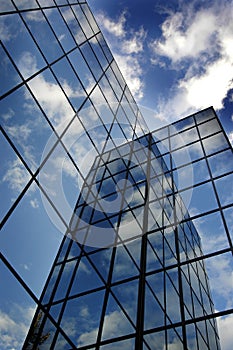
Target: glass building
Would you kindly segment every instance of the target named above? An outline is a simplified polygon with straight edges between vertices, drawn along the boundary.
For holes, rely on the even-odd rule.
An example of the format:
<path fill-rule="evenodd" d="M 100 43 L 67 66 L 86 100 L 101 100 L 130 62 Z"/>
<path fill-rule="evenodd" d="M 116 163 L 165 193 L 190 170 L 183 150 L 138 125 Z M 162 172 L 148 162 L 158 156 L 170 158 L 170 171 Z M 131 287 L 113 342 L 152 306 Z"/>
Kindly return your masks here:
<path fill-rule="evenodd" d="M 233 311 L 231 275 L 232 271 L 233 183 L 233 167 L 232 148 L 214 111 L 210 108 L 158 130 L 150 132 L 85 1 L 52 0 L 19 1 L 14 0 L 0 3 L 1 39 L 1 149 L 4 153 L 4 163 L 0 170 L 1 206 L 1 288 L 0 292 L 1 348 L 84 349 L 220 349 L 216 320 L 228 317 Z M 222 287 L 222 280 L 230 282 Z M 43 291 L 44 284 L 50 269 L 50 273 Z"/>
<path fill-rule="evenodd" d="M 205 265 L 213 257 L 218 258 L 220 254 L 230 252 L 230 234 L 226 226 L 225 237 L 226 250 L 220 246 L 218 251 L 203 253 L 201 239 L 196 227 L 202 230 L 201 223 L 205 228 L 202 233 L 207 240 L 213 235 L 213 224 L 220 220 L 226 224 L 226 218 L 222 211 L 223 179 L 220 175 L 219 160 L 232 150 L 212 109 L 208 109 L 171 125 L 107 151 L 97 156 L 85 180 L 77 202 L 67 235 L 63 241 L 41 298 L 42 308 L 38 308 L 25 345 L 29 349 L 35 344 L 41 344 L 41 348 L 46 348 L 111 349 L 162 349 L 174 346 L 178 349 L 220 349 L 215 317 L 231 311 L 215 312 Z M 228 213 L 228 205 L 224 202 L 224 207 Z M 187 211 L 186 202 L 191 210 Z"/>

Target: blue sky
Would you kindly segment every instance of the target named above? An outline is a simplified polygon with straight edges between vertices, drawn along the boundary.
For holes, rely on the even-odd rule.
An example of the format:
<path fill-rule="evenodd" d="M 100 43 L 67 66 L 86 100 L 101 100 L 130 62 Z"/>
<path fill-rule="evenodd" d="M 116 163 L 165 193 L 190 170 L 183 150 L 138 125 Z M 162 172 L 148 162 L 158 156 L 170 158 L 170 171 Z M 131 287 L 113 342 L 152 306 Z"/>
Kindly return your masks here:
<path fill-rule="evenodd" d="M 153 130 L 211 105 L 215 108 L 231 140 L 233 140 L 233 86 L 232 82 L 233 72 L 233 42 L 232 5 L 230 1 L 177 1 L 89 0 L 90 6 L 107 40 L 117 62 L 148 123 L 149 128 Z M 29 285 L 38 297 L 62 236 L 62 235 L 49 219 L 44 209 L 40 193 L 36 186 L 31 185 L 26 195 L 18 206 L 14 216 L 2 231 L 0 241 L 2 251 Z M 13 117 L 15 125 L 10 125 L 7 130 L 33 172 L 39 165 L 41 152 L 51 132 L 42 122 L 38 108 L 29 98 L 23 89 L 19 89 L 14 94 L 15 105 L 4 114 L 4 122 L 11 121 Z M 2 265 L 0 275 L 5 287 L 0 289 L 0 327 L 3 334 L 0 346 L 3 350 L 19 349 L 33 314 L 34 305 L 7 270 Z M 0 149 L 6 150 L 7 160 L 0 170 L 0 187 L 4 200 L 1 204 L 1 215 L 5 214 L 19 193 L 29 180 L 29 174 L 19 159 L 15 159 L 14 152 L 3 138 L 0 142 Z M 70 117 L 70 107 L 66 105 L 63 96 L 54 83 L 48 83 L 51 78 L 48 74 L 45 78 L 39 77 L 29 86 L 34 90 L 42 86 L 39 92 L 44 108 L 55 120 L 54 126 L 60 125 L 60 115 Z M 24 50 L 32 54 L 22 55 L 22 45 L 15 46 L 17 35 L 13 36 L 10 44 L 24 76 L 43 67 L 44 63 L 37 53 L 30 51 L 29 39 L 25 33 Z M 221 329 L 225 331 L 225 346 L 222 350 L 229 350 L 230 339 L 228 333 L 232 326 L 229 318 L 222 321 Z M 66 194 L 72 204 L 76 202 L 76 192 L 70 181 L 69 186 L 65 188 Z M 226 282 L 229 277 L 227 273 L 220 278 L 216 279 L 216 283 L 225 287 L 227 301 L 229 288 Z M 64 86 L 72 98 L 81 100 L 85 97 L 76 93 L 73 86 Z M 15 83 L 15 73 L 13 67 L 5 82 L 10 87 Z M 24 100 L 23 124 L 17 109 Z M 71 179 L 70 174 L 73 170 L 67 166 L 67 180 Z M 10 29 L 15 30 L 19 23 L 15 22 Z M 79 152 L 83 155 L 86 151 L 79 146 Z M 210 250 L 215 241 L 208 241 Z M 228 268 L 222 260 L 222 270 Z M 58 72 L 65 71 L 62 67 L 57 67 Z M 5 167 L 11 161 L 11 168 Z M 31 119 L 32 109 L 35 117 Z"/>
<path fill-rule="evenodd" d="M 89 4 L 106 38 L 124 76 L 137 101 L 141 106 L 146 107 L 143 111 L 150 129 L 155 129 L 160 125 L 186 116 L 201 109 L 211 106 L 215 108 L 231 140 L 233 139 L 233 85 L 232 81 L 233 73 L 233 48 L 232 1 L 200 1 L 158 1 L 148 0 L 143 3 L 139 1 L 126 0 L 116 1 L 98 0 L 100 1 L 90 0 Z M 146 113 L 147 108 L 151 109 L 155 114 L 154 119 L 150 112 Z"/>

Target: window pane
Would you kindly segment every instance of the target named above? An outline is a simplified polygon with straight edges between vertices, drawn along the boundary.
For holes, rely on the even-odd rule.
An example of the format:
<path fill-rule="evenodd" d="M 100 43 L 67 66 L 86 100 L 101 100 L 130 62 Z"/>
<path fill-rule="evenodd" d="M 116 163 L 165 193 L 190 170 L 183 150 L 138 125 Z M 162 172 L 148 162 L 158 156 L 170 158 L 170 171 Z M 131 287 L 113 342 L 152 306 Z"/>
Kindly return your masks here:
<path fill-rule="evenodd" d="M 219 123 L 217 119 L 214 119 L 199 125 L 198 128 L 200 132 L 200 135 L 203 139 L 203 137 L 210 136 L 217 132 L 221 130 Z"/>
<path fill-rule="evenodd" d="M 231 174 L 215 181 L 216 186 L 220 201 L 222 206 L 229 204 L 231 204 L 233 200 L 233 174 Z"/>
<path fill-rule="evenodd" d="M 26 196 L 24 196 L 2 229 L 0 237 L 0 243 L 2 252 L 13 265 L 16 270 L 35 294 L 39 297 L 50 269 L 55 257 L 60 241 L 63 236 L 51 222 L 43 205 L 39 191 L 35 186 L 31 186 L 28 191 Z M 37 250 L 35 255 L 35 246 Z"/>
<path fill-rule="evenodd" d="M 218 134 L 207 138 L 203 140 L 203 145 L 205 149 L 207 155 L 209 155 L 218 151 L 220 151 L 224 149 L 229 147 L 228 141 L 227 143 L 225 136 L 221 133 Z"/>
<path fill-rule="evenodd" d="M 83 31 L 78 22 L 75 16 L 75 15 L 71 9 L 66 7 L 62 7 L 61 10 L 62 15 L 66 22 L 73 37 L 76 41 L 77 44 L 79 45 L 86 40 L 86 38 Z M 78 7 L 80 6 L 78 5 L 77 5 Z M 78 9 L 79 11 L 81 10 L 79 9 Z"/>
<path fill-rule="evenodd" d="M 224 215 L 228 228 L 231 238 L 233 244 L 233 207 L 232 207 L 228 209 L 227 208 L 224 212 Z"/>
<path fill-rule="evenodd" d="M 40 69 L 45 66 L 45 62 L 42 56 L 29 33 L 17 13 L 12 15 L 0 16 L 0 21 L 3 33 L 2 32 L 3 42 L 5 46 L 24 78 L 28 78 L 29 77 Z M 21 44 L 23 41 L 24 45 Z"/>
<path fill-rule="evenodd" d="M 204 253 L 205 254 L 209 253 L 223 249 L 228 248 L 228 242 L 227 238 L 221 217 L 219 213 L 215 213 L 205 216 L 203 219 L 203 217 L 193 220 L 194 225 L 196 228 L 201 237 L 202 248 Z"/>
<path fill-rule="evenodd" d="M 46 70 L 44 73 L 37 76 L 30 81 L 29 85 L 35 97 L 49 119 L 59 134 L 64 130 L 68 123 L 74 115 L 74 112 L 69 103 L 58 84 L 49 70 Z"/>
<path fill-rule="evenodd" d="M 23 16 L 28 23 L 33 36 L 49 63 L 60 57 L 63 53 L 58 41 L 57 40 L 49 26 L 42 12 L 36 11 L 36 20 L 33 19 L 35 18 L 27 18 L 27 14 L 23 14 Z M 43 25 L 41 25 L 41 22 L 43 22 Z"/>
<path fill-rule="evenodd" d="M 209 109 L 204 110 L 199 113 L 196 114 L 195 117 L 197 123 L 200 123 L 208 120 L 214 117 L 215 117 L 215 115 L 212 109 L 211 108 L 207 108 Z"/>
<path fill-rule="evenodd" d="M 213 189 L 211 182 L 206 184 L 195 187 L 191 190 L 181 192 L 181 197 L 185 196 L 186 192 L 188 193 L 191 192 L 191 200 L 188 209 L 188 211 L 191 216 L 206 212 L 211 210 L 212 209 L 217 208 L 217 203 Z"/>
<path fill-rule="evenodd" d="M 61 17 L 60 12 L 59 14 L 58 9 L 54 8 L 55 9 L 50 9 L 46 10 L 45 8 L 44 12 L 57 36 L 62 46 L 65 51 L 71 50 L 76 44 L 75 40 L 74 39 L 71 35 L 64 21 Z"/>
<path fill-rule="evenodd" d="M 104 293 L 103 291 L 99 292 L 93 293 L 75 299 L 69 300 L 66 305 L 65 311 L 62 318 L 61 326 L 64 331 L 69 334 L 70 339 L 79 347 L 90 344 L 95 343 L 97 337 L 99 326 L 99 321 L 101 313 L 103 301 Z M 71 325 L 72 327 L 72 333 L 71 330 Z"/>
<path fill-rule="evenodd" d="M 92 37 L 94 33 L 89 23 L 88 22 L 86 17 L 83 11 L 82 10 L 80 5 L 75 5 L 71 6 L 78 21 L 82 29 L 85 34 L 85 35 L 88 39 L 91 35 Z"/>
<path fill-rule="evenodd" d="M 177 134 L 175 133 L 180 132 L 189 128 L 194 125 L 194 121 L 193 117 L 189 117 L 182 120 L 180 120 L 175 123 L 173 123 L 170 127 L 169 125 L 170 135 Z"/>
<path fill-rule="evenodd" d="M 209 157 L 208 160 L 212 173 L 213 177 L 214 177 L 233 171 L 233 157 L 232 150 L 227 150 L 229 151 L 222 152 L 216 155 Z"/>
<path fill-rule="evenodd" d="M 78 110 L 86 97 L 86 93 L 76 75 L 75 74 L 74 70 L 70 67 L 69 61 L 65 58 L 64 58 L 57 63 L 52 66 L 52 69 L 60 83 L 65 92 L 67 96 L 71 102 L 75 110 Z"/>

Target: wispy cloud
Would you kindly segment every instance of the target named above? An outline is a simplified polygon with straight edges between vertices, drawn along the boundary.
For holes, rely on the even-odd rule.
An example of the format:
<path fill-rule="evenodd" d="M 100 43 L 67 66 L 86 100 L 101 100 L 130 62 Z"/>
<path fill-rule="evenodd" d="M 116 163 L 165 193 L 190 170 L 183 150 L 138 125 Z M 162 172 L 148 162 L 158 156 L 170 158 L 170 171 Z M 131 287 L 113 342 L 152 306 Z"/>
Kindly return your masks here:
<path fill-rule="evenodd" d="M 35 209 L 39 208 L 39 202 L 37 198 L 32 199 L 30 201 L 30 205 L 33 206 L 31 207 Z"/>
<path fill-rule="evenodd" d="M 233 295 L 232 288 L 233 273 L 232 271 L 231 256 L 222 256 L 210 259 L 206 261 L 207 273 L 210 281 L 210 285 L 214 301 L 215 307 L 219 310 L 225 308 L 230 309 L 232 306 L 232 300 Z"/>
<path fill-rule="evenodd" d="M 131 330 L 130 324 L 129 323 L 126 318 L 122 312 L 123 311 L 117 311 L 117 310 L 112 312 L 105 316 L 104 328 L 103 329 L 104 338 L 107 339 L 116 336 L 116 332 L 119 334 L 125 334 L 126 332 Z M 87 332 L 82 334 L 78 339 L 78 344 L 79 346 L 83 346 L 92 342 L 95 342 L 98 331 L 98 330 L 99 329 L 95 328 Z"/>
<path fill-rule="evenodd" d="M 21 266 L 22 266 L 24 270 L 29 271 L 30 271 L 30 268 L 28 264 L 21 264 Z"/>
<path fill-rule="evenodd" d="M 12 38 L 16 36 L 16 35 L 12 29 L 12 25 L 3 20 L 1 20 L 0 25 L 0 38 L 3 42 L 7 42 L 11 40 Z"/>
<path fill-rule="evenodd" d="M 143 88 L 144 84 L 143 79 L 143 71 L 142 66 L 140 62 L 142 58 L 140 55 L 143 51 L 147 34 L 142 26 L 137 29 L 129 28 L 126 29 L 127 13 L 126 11 L 122 11 L 121 15 L 116 19 L 109 18 L 107 15 L 102 12 L 96 16 L 98 22 L 105 34 L 106 39 L 111 43 L 111 49 L 116 60 L 120 67 L 120 69 L 131 91 L 137 100 L 141 100 L 143 96 Z"/>
<path fill-rule="evenodd" d="M 9 108 L 7 112 L 3 114 L 2 114 L 1 118 L 2 117 L 4 121 L 7 121 L 11 119 L 15 114 L 16 113 L 12 110 L 14 109 Z"/>
<path fill-rule="evenodd" d="M 4 182 L 8 183 L 9 188 L 13 191 L 17 193 L 20 193 L 23 189 L 29 180 L 30 176 L 28 172 L 20 160 L 18 158 L 8 163 L 8 169 L 3 177 L 1 181 Z"/>
<path fill-rule="evenodd" d="M 143 72 L 143 70 L 141 66 L 137 57 L 129 56 L 131 55 L 127 55 L 117 54 L 117 52 L 114 56 L 129 87 L 132 93 L 137 100 L 141 100 L 144 96 L 143 89 L 144 84 L 142 76 Z"/>
<path fill-rule="evenodd" d="M 144 41 L 147 35 L 147 34 L 143 27 L 140 27 L 139 30 L 134 33 L 130 38 L 123 41 L 123 50 L 126 54 L 130 54 L 142 52 L 143 51 Z"/>
<path fill-rule="evenodd" d="M 24 142 L 27 141 L 27 140 L 30 135 L 32 131 L 28 124 L 23 124 L 21 125 L 12 125 L 7 127 L 7 131 L 10 136 L 14 138 L 17 138 L 17 142 L 18 141 L 21 139 L 23 139 Z"/>

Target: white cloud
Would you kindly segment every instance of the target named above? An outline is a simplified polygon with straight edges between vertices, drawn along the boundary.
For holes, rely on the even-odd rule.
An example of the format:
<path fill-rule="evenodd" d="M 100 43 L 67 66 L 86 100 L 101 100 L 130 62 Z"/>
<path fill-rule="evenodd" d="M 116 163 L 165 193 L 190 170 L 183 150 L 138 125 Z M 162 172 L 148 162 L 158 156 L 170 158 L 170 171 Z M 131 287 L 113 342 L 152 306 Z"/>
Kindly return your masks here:
<path fill-rule="evenodd" d="M 24 124 L 17 124 L 8 126 L 4 126 L 5 129 L 10 137 L 15 143 L 15 144 L 21 148 L 21 152 L 24 158 L 28 165 L 32 170 L 36 170 L 35 151 L 32 144 L 30 139 L 32 132 L 37 126 L 37 118 L 31 121 L 25 121 Z M 0 182 L 4 182 L 8 184 L 9 188 L 13 191 L 15 195 L 21 192 L 26 185 L 29 180 L 31 176 L 19 158 L 15 158 L 14 160 L 10 160 L 7 164 L 7 169 Z M 34 185 L 29 187 L 29 191 L 34 191 L 36 187 Z M 9 115 L 14 115 L 14 112 L 9 111 Z M 32 205 L 36 203 L 35 202 L 30 204 Z M 6 118 L 6 123 L 8 120 Z"/>
<path fill-rule="evenodd" d="M 90 275 L 91 273 L 90 269 L 89 269 L 85 263 L 81 260 L 79 266 L 79 270 L 84 273 Z"/>
<path fill-rule="evenodd" d="M 131 331 L 131 326 L 129 322 L 124 315 L 122 311 L 114 311 L 108 315 L 105 316 L 105 320 L 103 330 L 103 334 L 105 338 L 110 338 L 116 336 L 117 333 L 122 334 L 124 334 Z"/>
<path fill-rule="evenodd" d="M 21 124 L 8 125 L 4 126 L 7 132 L 10 137 L 15 143 L 18 147 L 19 145 L 21 149 L 21 154 L 23 155 L 24 159 L 33 170 L 37 169 L 36 168 L 35 151 L 35 150 L 31 142 L 31 140 L 33 137 L 33 133 L 38 126 L 40 126 L 39 120 L 36 117 L 32 120 L 25 121 L 20 125 Z"/>
<path fill-rule="evenodd" d="M 25 78 L 29 77 L 34 73 L 38 71 L 36 59 L 30 52 L 27 51 L 23 53 L 19 60 L 17 65 L 20 70 L 22 74 Z"/>
<path fill-rule="evenodd" d="M 233 146 L 233 132 L 231 132 L 228 136 L 231 143 Z"/>
<path fill-rule="evenodd" d="M 138 53 L 143 51 L 143 44 L 147 34 L 143 27 L 141 27 L 138 31 L 134 33 L 132 37 L 123 41 L 123 51 L 127 54 L 129 54 Z"/>
<path fill-rule="evenodd" d="M 193 113 L 197 110 L 212 106 L 216 109 L 223 109 L 223 100 L 233 85 L 231 78 L 233 74 L 233 25 L 231 19 L 231 5 L 227 2 L 220 5 L 216 2 L 207 8 L 203 6 L 199 10 L 195 10 L 195 3 L 182 3 L 182 10 L 177 12 L 170 12 L 161 27 L 162 35 L 159 39 L 152 40 L 149 45 L 153 53 L 150 59 L 152 63 L 165 67 L 169 61 L 169 68 L 179 70 L 181 78 L 171 87 L 170 92 L 167 96 L 160 97 L 156 110 L 156 117 L 167 121 Z M 147 34 L 144 28 L 135 29 L 129 28 L 127 21 L 127 12 L 123 11 L 121 16 L 116 19 L 109 18 L 103 13 L 97 15 L 97 20 L 110 44 L 114 56 L 130 89 L 137 101 L 143 100 L 145 83 L 143 79 L 145 56 L 143 61 L 140 54 L 145 48 Z"/>
<path fill-rule="evenodd" d="M 43 107 L 46 113 L 57 129 L 58 132 L 62 132 L 65 127 L 75 114 L 65 98 L 63 93 L 59 86 L 54 82 L 47 81 L 47 77 L 40 75 L 30 81 L 30 86 L 39 102 Z M 11 108 L 7 113 L 3 116 L 6 124 L 5 129 L 9 135 L 20 147 L 24 158 L 34 171 L 37 167 L 39 159 L 35 160 L 36 151 L 30 139 L 33 137 L 35 142 L 34 130 L 38 129 L 42 132 L 43 124 L 41 124 L 41 116 L 24 120 L 22 124 L 7 125 L 9 120 L 11 120 L 15 113 Z M 1 181 L 8 183 L 9 188 L 17 194 L 23 189 L 29 180 L 30 176 L 26 169 L 19 159 L 8 162 L 8 168 Z M 32 73 L 38 70 L 37 65 L 36 58 L 28 52 L 24 52 L 19 61 L 18 64 L 24 76 L 31 76 Z M 70 161 L 68 161 L 63 154 L 56 152 L 56 159 L 52 159 L 55 163 L 55 167 L 62 166 L 66 174 L 77 177 L 77 173 Z M 73 122 L 73 126 L 68 131 L 64 140 L 67 147 L 75 141 L 83 130 L 80 123 L 77 119 Z M 23 104 L 24 111 L 26 115 L 36 114 L 30 93 L 24 95 L 25 100 Z M 80 96 L 81 92 L 73 90 L 67 81 L 63 81 L 63 85 L 66 92 L 69 97 L 75 97 Z M 38 208 L 38 203 L 33 199 L 29 202 L 33 208 Z M 53 138 L 48 147 L 50 149 L 56 140 Z M 54 177 L 50 176 L 49 181 L 53 181 Z M 30 189 L 36 188 L 31 185 Z"/>
<path fill-rule="evenodd" d="M 46 113 L 48 117 L 54 124 L 57 129 L 61 127 L 63 128 L 74 115 L 74 111 L 73 110 L 66 99 L 59 85 L 54 81 L 56 80 L 49 81 L 47 75 L 40 74 L 30 81 L 29 85 L 35 96 Z M 24 77 L 32 76 L 33 72 L 38 71 L 37 63 L 35 57 L 28 52 L 24 52 L 19 61 L 18 65 Z M 68 83 L 67 81 L 63 80 L 63 87 L 68 97 L 78 97 L 83 96 L 83 92 L 78 90 L 74 90 Z M 25 93 L 25 99 L 31 101 L 31 95 Z"/>
<path fill-rule="evenodd" d="M 39 11 L 28 11 L 30 12 L 26 12 L 26 16 L 28 20 L 36 22 L 45 22 L 46 20 L 42 13 Z M 47 17 L 50 11 L 51 13 L 51 10 L 47 10 L 46 13 Z"/>
<path fill-rule="evenodd" d="M 78 339 L 78 347 L 81 346 L 87 345 L 88 344 L 95 343 L 96 341 L 97 336 L 98 332 L 98 329 L 95 329 L 89 332 L 85 333 L 83 333 Z"/>
<path fill-rule="evenodd" d="M 103 335 L 104 339 L 107 339 L 118 335 L 125 334 L 131 331 L 131 327 L 129 322 L 124 315 L 123 312 L 118 311 L 114 311 L 109 314 L 105 316 L 103 331 Z M 96 340 L 98 329 L 94 329 L 88 332 L 82 334 L 78 339 L 78 344 L 79 346 L 83 346 L 87 344 L 94 343 Z"/>
<path fill-rule="evenodd" d="M 167 349 L 170 350 L 180 350 L 181 346 L 180 340 L 176 339 L 171 343 L 169 343 Z M 165 350 L 165 346 L 164 349 Z"/>
<path fill-rule="evenodd" d="M 10 41 L 14 36 L 15 38 L 15 34 L 12 31 L 10 25 L 6 24 L 3 20 L 0 23 L 0 40 L 2 40 L 4 42 Z"/>
<path fill-rule="evenodd" d="M 32 131 L 28 124 L 23 124 L 21 125 L 14 125 L 8 126 L 6 127 L 7 133 L 8 133 L 10 137 L 15 138 L 18 140 L 16 141 L 23 140 L 24 142 L 26 142 Z"/>
<path fill-rule="evenodd" d="M 213 105 L 217 109 L 223 108 L 223 100 L 227 93 L 229 89 L 233 88 L 233 84 L 231 78 L 233 75 L 233 62 L 228 59 L 222 58 L 207 67 L 206 72 L 200 76 L 194 76 L 190 78 L 186 79 L 186 76 L 180 83 L 178 87 L 180 91 L 182 91 L 186 98 L 186 104 L 192 106 L 196 108 L 204 108 Z"/>
<path fill-rule="evenodd" d="M 217 309 L 228 308 L 232 307 L 232 300 L 233 295 L 232 288 L 233 275 L 231 263 L 231 257 L 225 257 L 223 254 L 222 256 L 207 260 L 206 263 L 208 276 L 215 306 Z"/>
<path fill-rule="evenodd" d="M 195 12 L 192 4 L 183 4 L 182 8 L 182 12 L 171 13 L 162 25 L 162 37 L 153 41 L 151 47 L 155 56 L 154 61 L 157 65 L 160 61 L 159 57 L 167 58 L 169 63 L 173 69 L 179 70 L 183 76 L 175 83 L 170 91 L 170 96 L 163 98 L 158 105 L 157 110 L 158 114 L 167 116 L 167 119 L 174 119 L 174 115 L 178 117 L 184 116 L 197 110 L 211 106 L 217 109 L 223 108 L 223 100 L 227 95 L 228 91 L 233 87 L 233 26 L 231 18 L 232 14 L 231 4 L 227 2 L 220 5 L 215 2 L 208 8 L 202 8 Z"/>
<path fill-rule="evenodd" d="M 4 312 L 0 309 L 0 335 L 1 333 L 0 341 L 0 345 L 1 349 L 10 349 L 12 350 L 21 348 L 28 330 L 31 321 L 35 310 L 33 307 L 24 308 L 18 305 L 12 304 L 9 313 Z"/>
<path fill-rule="evenodd" d="M 35 199 L 30 200 L 30 205 L 33 206 L 31 207 L 35 209 L 39 208 L 39 203 L 37 198 L 33 198 Z"/>
<path fill-rule="evenodd" d="M 16 113 L 12 110 L 14 109 L 9 108 L 7 112 L 1 115 L 1 117 L 5 120 L 3 121 L 7 121 L 11 119 L 15 114 Z"/>
<path fill-rule="evenodd" d="M 10 189 L 14 191 L 16 191 L 16 193 L 20 193 L 23 189 L 29 180 L 30 176 L 28 172 L 20 160 L 18 158 L 8 164 L 8 169 L 2 179 L 2 182 L 4 182 L 8 183 Z"/>
<path fill-rule="evenodd" d="M 80 315 L 83 317 L 88 317 L 90 315 L 89 312 L 88 307 L 87 306 L 83 306 L 80 311 Z"/>
<path fill-rule="evenodd" d="M 126 17 L 126 13 L 124 10 L 117 20 L 114 20 L 108 17 L 103 13 L 102 12 L 98 14 L 97 14 L 96 18 L 98 23 L 109 33 L 117 37 L 125 37 L 126 33 L 125 27 Z"/>
<path fill-rule="evenodd" d="M 186 58 L 196 57 L 208 49 L 213 41 L 214 35 L 213 35 L 216 29 L 216 16 L 208 10 L 199 11 L 194 15 L 189 6 L 185 8 L 183 12 L 177 12 L 169 16 L 162 25 L 162 38 L 154 41 L 151 44 L 155 54 L 162 56 L 168 57 L 172 62 L 176 62 Z"/>
<path fill-rule="evenodd" d="M 30 267 L 26 264 L 21 264 L 21 266 L 22 266 L 24 270 L 29 271 L 30 271 Z"/>
<path fill-rule="evenodd" d="M 77 326 L 75 317 L 65 317 L 62 323 L 62 326 L 65 331 L 66 335 L 70 337 L 74 337 L 76 335 L 77 331 Z"/>
<path fill-rule="evenodd" d="M 116 53 L 114 56 L 126 81 L 127 84 L 131 92 L 138 100 L 142 99 L 143 95 L 143 90 L 144 84 L 142 78 L 143 71 L 139 62 L 137 58 L 129 55 L 125 55 L 119 54 Z"/>
<path fill-rule="evenodd" d="M 232 348 L 232 338 L 233 320 L 233 315 L 229 315 L 229 316 L 217 318 L 218 329 L 219 333 L 221 346 L 221 350 L 231 350 Z"/>
<path fill-rule="evenodd" d="M 66 120 L 68 122 L 74 114 L 74 113 L 67 100 L 66 100 L 62 91 L 58 85 L 52 82 L 48 81 L 41 75 L 34 78 L 29 84 L 36 97 L 44 109 L 49 119 L 53 121 L 56 126 L 60 125 L 62 121 Z M 74 93 L 70 90 L 70 96 Z"/>
<path fill-rule="evenodd" d="M 59 86 L 54 82 L 47 81 L 45 76 L 40 75 L 30 81 L 30 86 L 36 97 L 44 109 L 50 119 L 57 128 L 60 133 L 75 114 L 65 98 L 63 93 Z M 24 120 L 22 124 L 7 125 L 9 120 L 11 120 L 15 113 L 11 108 L 3 117 L 6 124 L 5 129 L 9 135 L 20 147 L 24 158 L 34 171 L 37 167 L 37 163 L 40 159 L 35 160 L 35 154 L 38 152 L 34 148 L 30 138 L 35 137 L 34 132 L 36 129 L 43 130 L 43 124 L 41 124 L 41 116 Z M 9 188 L 17 194 L 22 190 L 29 180 L 30 176 L 26 169 L 19 159 L 8 162 L 8 168 L 1 181 L 8 183 Z M 36 71 L 38 70 L 36 58 L 28 52 L 24 52 L 19 61 L 18 65 L 25 77 L 30 76 Z M 25 113 L 27 115 L 35 114 L 34 106 L 31 95 L 29 93 L 25 93 L 24 100 L 22 105 Z M 73 97 L 80 96 L 81 92 L 73 90 L 66 81 L 63 81 L 66 92 L 69 97 Z M 72 138 L 80 132 L 80 126 L 76 124 L 76 128 L 70 128 L 68 133 Z M 67 162 L 64 165 L 64 170 L 71 175 L 73 168 L 69 166 L 71 164 Z M 37 208 L 39 204 L 32 199 L 30 203 L 33 208 Z M 62 160 L 64 162 L 64 156 Z"/>
<path fill-rule="evenodd" d="M 115 20 L 108 17 L 103 13 L 97 14 L 96 18 L 104 33 L 106 38 L 111 44 L 111 49 L 113 53 L 115 59 L 118 64 L 123 75 L 132 93 L 137 100 L 142 99 L 143 95 L 143 69 L 142 69 L 140 53 L 143 52 L 145 41 L 147 34 L 142 26 L 136 30 L 132 28 L 126 28 L 126 11 L 123 11 L 119 18 Z"/>
<path fill-rule="evenodd" d="M 73 12 L 69 9 L 68 9 L 63 12 L 63 16 L 67 23 L 70 23 L 74 18 Z"/>

